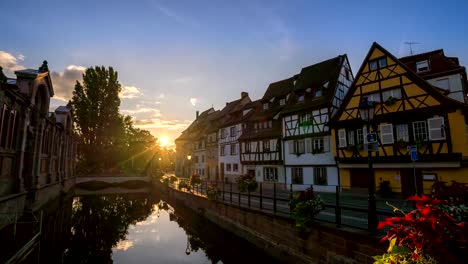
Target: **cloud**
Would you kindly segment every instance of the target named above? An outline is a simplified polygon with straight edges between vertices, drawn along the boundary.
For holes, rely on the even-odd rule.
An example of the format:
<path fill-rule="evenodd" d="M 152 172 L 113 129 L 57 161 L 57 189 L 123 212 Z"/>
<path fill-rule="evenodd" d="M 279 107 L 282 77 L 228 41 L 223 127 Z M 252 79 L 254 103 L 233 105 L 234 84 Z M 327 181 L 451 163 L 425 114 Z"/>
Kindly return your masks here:
<path fill-rule="evenodd" d="M 130 115 L 146 114 L 150 116 L 151 117 L 159 117 L 162 115 L 160 111 L 160 109 L 155 108 L 137 107 L 137 109 L 133 110 L 129 109 L 125 109 L 121 110 L 122 113 Z"/>
<path fill-rule="evenodd" d="M 7 52 L 3 51 L 0 50 L 0 66 L 4 69 L 8 71 L 13 72 L 19 70 L 25 69 L 25 67 L 21 65 L 18 64 L 17 58 L 16 58 L 11 54 Z"/>
<path fill-rule="evenodd" d="M 24 55 L 20 53 L 17 57 L 18 60 L 24 61 L 25 60 L 25 56 Z"/>
<path fill-rule="evenodd" d="M 159 95 L 160 100 L 161 99 L 164 99 L 165 98 L 165 94 L 163 93 Z"/>
<path fill-rule="evenodd" d="M 196 98 L 190 98 L 190 103 L 194 106 L 196 106 L 198 99 Z"/>
<path fill-rule="evenodd" d="M 70 65 L 65 68 L 63 72 L 52 72 L 51 77 L 53 84 L 55 94 L 54 97 L 55 99 L 67 102 L 70 98 L 71 100 L 76 81 L 82 81 L 82 74 L 86 71 L 86 67 L 74 65 Z"/>
<path fill-rule="evenodd" d="M 143 94 L 140 89 L 134 86 L 123 86 L 121 92 L 119 93 L 119 97 L 122 98 L 135 98 L 140 96 L 143 95 Z"/>
<path fill-rule="evenodd" d="M 186 85 L 193 82 L 193 78 L 189 76 L 185 76 L 187 77 L 182 77 L 172 80 L 172 83 L 180 85 Z"/>
<path fill-rule="evenodd" d="M 148 129 L 154 128 L 161 129 L 175 130 L 184 129 L 190 125 L 192 121 L 188 120 L 183 121 L 177 120 L 164 120 L 157 118 L 153 118 L 155 119 L 144 119 L 134 120 L 134 125 L 139 128 Z"/>
<path fill-rule="evenodd" d="M 159 4 L 156 8 L 163 14 L 174 21 L 180 24 L 187 26 L 191 26 L 193 27 L 198 26 L 198 23 L 188 17 L 178 13 L 171 9 L 165 6 L 163 6 Z"/>

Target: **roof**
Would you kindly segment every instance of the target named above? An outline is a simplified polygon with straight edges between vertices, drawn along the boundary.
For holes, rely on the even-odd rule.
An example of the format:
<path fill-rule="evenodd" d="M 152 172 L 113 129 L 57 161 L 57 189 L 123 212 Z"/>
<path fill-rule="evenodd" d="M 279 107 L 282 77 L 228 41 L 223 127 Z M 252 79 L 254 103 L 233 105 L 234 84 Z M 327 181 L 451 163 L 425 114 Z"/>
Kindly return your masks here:
<path fill-rule="evenodd" d="M 220 127 L 224 127 L 240 123 L 250 118 L 255 113 L 257 109 L 261 107 L 261 103 L 260 100 L 256 100 L 256 101 L 245 104 L 244 106 L 240 108 L 240 107 L 235 111 L 231 112 L 228 118 L 223 121 Z M 244 115 L 244 111 L 249 110 L 250 108 L 250 111 L 245 114 Z"/>
<path fill-rule="evenodd" d="M 289 93 L 294 89 L 294 81 L 296 77 L 297 76 L 272 83 L 270 83 L 264 95 L 261 99 L 261 101 L 264 101 L 272 99 L 270 98 L 281 97 L 285 96 Z"/>
<path fill-rule="evenodd" d="M 347 55 L 343 54 L 310 66 L 303 68 L 298 76 L 294 89 L 295 93 L 300 93 L 309 88 L 313 88 L 322 87 L 327 84 L 322 96 L 310 102 L 306 102 L 301 104 L 296 104 L 290 105 L 280 113 L 284 114 L 304 110 L 324 104 L 328 104 L 332 99 L 335 93 L 337 84 L 339 78 L 342 65 L 347 59 Z"/>
<path fill-rule="evenodd" d="M 460 66 L 458 58 L 454 57 L 449 57 L 445 56 L 443 49 L 440 49 L 432 51 L 413 55 L 400 58 L 398 59 L 414 72 L 426 79 L 437 74 L 466 69 L 462 66 Z M 425 61 L 425 60 L 429 61 L 429 70 L 422 72 L 416 72 L 416 63 L 419 62 Z"/>

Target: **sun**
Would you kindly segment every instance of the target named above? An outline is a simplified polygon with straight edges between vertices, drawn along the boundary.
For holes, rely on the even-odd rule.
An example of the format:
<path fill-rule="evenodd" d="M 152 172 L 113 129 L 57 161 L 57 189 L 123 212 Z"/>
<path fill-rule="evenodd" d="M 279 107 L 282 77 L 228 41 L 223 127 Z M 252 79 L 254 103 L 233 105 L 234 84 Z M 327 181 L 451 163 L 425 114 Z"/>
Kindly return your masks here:
<path fill-rule="evenodd" d="M 160 146 L 164 147 L 169 145 L 169 139 L 166 137 L 164 136 L 159 139 L 160 145 Z"/>

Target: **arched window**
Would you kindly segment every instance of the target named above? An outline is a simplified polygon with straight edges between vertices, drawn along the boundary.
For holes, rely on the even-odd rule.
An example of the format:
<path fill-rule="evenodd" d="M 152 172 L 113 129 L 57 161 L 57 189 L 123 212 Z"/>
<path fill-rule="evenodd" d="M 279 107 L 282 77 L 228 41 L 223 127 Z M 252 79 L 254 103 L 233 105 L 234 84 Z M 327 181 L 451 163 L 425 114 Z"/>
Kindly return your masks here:
<path fill-rule="evenodd" d="M 34 102 L 35 102 L 36 109 L 41 113 L 39 114 L 45 114 L 48 112 L 47 105 L 47 99 L 46 88 L 44 85 L 40 85 L 37 90 Z"/>

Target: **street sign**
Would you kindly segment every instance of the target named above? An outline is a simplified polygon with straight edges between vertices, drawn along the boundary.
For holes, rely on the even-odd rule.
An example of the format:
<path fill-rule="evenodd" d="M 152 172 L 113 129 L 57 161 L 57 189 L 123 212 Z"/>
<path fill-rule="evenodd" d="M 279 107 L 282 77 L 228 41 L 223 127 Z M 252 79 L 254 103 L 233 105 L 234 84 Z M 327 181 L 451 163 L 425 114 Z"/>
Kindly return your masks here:
<path fill-rule="evenodd" d="M 372 133 L 368 133 L 366 136 L 367 140 L 368 143 L 372 143 L 377 142 L 377 136 L 376 132 L 370 132 Z"/>
<path fill-rule="evenodd" d="M 411 156 L 411 160 L 413 161 L 417 161 L 418 159 L 418 155 L 417 151 L 412 151 L 410 152 Z"/>
<path fill-rule="evenodd" d="M 409 145 L 411 146 L 407 146 L 407 150 L 410 152 L 417 152 L 417 146 L 415 145 Z"/>

